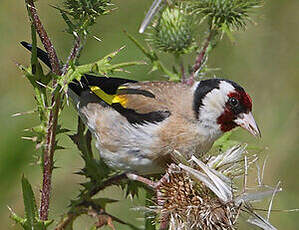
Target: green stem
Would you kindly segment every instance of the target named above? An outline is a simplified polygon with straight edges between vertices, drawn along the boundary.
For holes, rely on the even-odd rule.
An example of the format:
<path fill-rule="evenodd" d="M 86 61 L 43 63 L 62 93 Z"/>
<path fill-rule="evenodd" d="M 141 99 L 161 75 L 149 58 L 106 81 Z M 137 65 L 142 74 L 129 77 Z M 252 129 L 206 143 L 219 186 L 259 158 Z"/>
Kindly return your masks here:
<path fill-rule="evenodd" d="M 195 63 L 193 67 L 193 74 L 199 70 L 202 66 L 204 62 L 204 60 L 208 52 L 208 48 L 212 39 L 213 38 L 215 34 L 214 30 L 210 30 L 209 34 L 202 48 L 201 52 L 197 55 Z"/>
<path fill-rule="evenodd" d="M 154 68 L 155 67 L 164 73 L 168 76 L 170 81 L 176 81 L 180 80 L 180 77 L 167 69 L 162 63 L 154 51 L 150 51 L 145 48 L 140 42 L 129 33 L 126 31 L 124 31 L 125 33 L 132 42 L 141 50 L 144 55 L 148 57 L 153 64 Z"/>
<path fill-rule="evenodd" d="M 186 82 L 187 84 L 191 85 L 194 83 L 195 79 L 196 72 L 200 70 L 202 67 L 204 63 L 205 59 L 207 55 L 210 50 L 209 47 L 212 40 L 215 36 L 216 35 L 216 31 L 210 28 L 209 34 L 201 50 L 198 54 L 195 60 L 195 64 L 193 66 L 193 70 L 189 78 Z"/>
<path fill-rule="evenodd" d="M 160 61 L 156 61 L 156 64 L 159 70 L 163 72 L 168 76 L 170 81 L 179 81 L 180 79 L 180 77 L 176 74 L 175 74 L 167 69 Z"/>
<path fill-rule="evenodd" d="M 182 58 L 183 57 L 179 54 L 174 54 L 174 57 L 176 65 L 177 68 L 180 69 L 180 74 L 179 78 L 180 78 L 182 82 L 185 82 L 186 79 L 184 78 L 186 78 L 185 73 L 184 66 Z"/>

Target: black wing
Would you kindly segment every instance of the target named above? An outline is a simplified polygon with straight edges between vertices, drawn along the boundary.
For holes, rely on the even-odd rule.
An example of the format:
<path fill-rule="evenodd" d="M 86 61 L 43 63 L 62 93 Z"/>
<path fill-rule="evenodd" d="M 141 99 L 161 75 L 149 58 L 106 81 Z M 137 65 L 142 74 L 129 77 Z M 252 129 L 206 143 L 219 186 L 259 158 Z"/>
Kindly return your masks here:
<path fill-rule="evenodd" d="M 79 81 L 75 80 L 69 84 L 69 88 L 74 92 L 80 97 L 82 92 L 88 91 L 94 94 L 98 97 L 100 101 L 106 103 L 125 117 L 131 124 L 154 123 L 160 122 L 170 116 L 170 112 L 163 110 L 154 111 L 143 113 L 138 112 L 132 108 L 127 108 L 122 104 L 117 102 L 115 103 L 109 102 L 102 97 L 103 93 L 110 98 L 120 96 L 141 95 L 134 100 L 143 100 L 145 96 L 145 98 L 150 98 L 154 99 L 155 97 L 151 92 L 141 89 L 123 88 L 119 90 L 119 87 L 127 83 L 137 83 L 137 81 L 128 79 L 109 77 L 102 76 L 104 77 L 95 76 L 88 74 L 84 74 Z M 46 52 L 41 49 L 37 47 L 37 55 L 39 59 L 43 62 L 51 69 L 50 61 Z M 27 50 L 32 51 L 32 45 L 24 41 L 20 42 Z M 95 91 L 91 89 L 96 86 L 104 92 L 100 95 Z"/>

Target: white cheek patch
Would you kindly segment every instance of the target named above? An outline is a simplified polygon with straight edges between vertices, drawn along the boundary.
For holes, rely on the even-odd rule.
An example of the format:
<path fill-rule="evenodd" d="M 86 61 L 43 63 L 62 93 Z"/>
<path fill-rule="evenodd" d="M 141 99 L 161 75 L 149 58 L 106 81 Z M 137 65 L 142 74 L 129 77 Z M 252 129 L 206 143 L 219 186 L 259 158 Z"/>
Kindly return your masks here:
<path fill-rule="evenodd" d="M 235 91 L 234 87 L 229 83 L 225 81 L 221 81 L 219 85 L 219 89 L 217 88 L 208 93 L 202 101 L 203 105 L 200 109 L 199 117 L 201 121 L 207 121 L 216 122 L 218 117 L 222 114 L 226 103 L 228 99 L 227 95 L 231 92 Z"/>

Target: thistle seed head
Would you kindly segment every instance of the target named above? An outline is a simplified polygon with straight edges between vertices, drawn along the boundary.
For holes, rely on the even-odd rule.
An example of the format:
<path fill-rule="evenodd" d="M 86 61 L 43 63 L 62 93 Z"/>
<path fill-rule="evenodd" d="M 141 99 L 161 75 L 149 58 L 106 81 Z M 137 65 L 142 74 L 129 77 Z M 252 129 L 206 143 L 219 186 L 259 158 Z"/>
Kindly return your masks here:
<path fill-rule="evenodd" d="M 178 153 L 173 156 L 177 162 L 182 162 L 184 163 L 171 164 L 157 187 L 157 205 L 156 210 L 160 216 L 161 224 L 169 221 L 169 229 L 187 230 L 192 229 L 212 230 L 217 229 L 222 230 L 230 230 L 237 229 L 238 218 L 240 213 L 243 212 L 250 215 L 248 222 L 254 225 L 261 227 L 266 230 L 275 230 L 276 228 L 269 223 L 269 218 L 272 205 L 272 201 L 270 203 L 268 215 L 267 219 L 256 213 L 252 204 L 254 202 L 262 200 L 269 196 L 273 199 L 276 193 L 281 191 L 280 184 L 273 188 L 262 183 L 262 176 L 258 175 L 258 185 L 250 188 L 247 185 L 247 178 L 250 168 L 258 160 L 256 155 L 249 156 L 246 150 L 246 145 L 237 145 L 216 156 L 211 156 L 201 159 L 192 156 L 191 160 L 183 159 L 182 155 Z M 240 179 L 243 179 L 243 186 L 237 186 Z M 257 167 L 258 174 L 261 172 Z"/>
<path fill-rule="evenodd" d="M 168 216 L 170 219 L 170 229 L 223 229 L 233 229 L 239 212 L 239 207 L 235 206 L 233 202 L 229 202 L 225 203 L 218 198 L 206 185 L 200 182 L 196 182 L 183 170 L 174 164 L 167 170 L 168 180 L 162 182 L 159 188 L 159 195 L 158 200 L 159 210 L 164 216 Z"/>

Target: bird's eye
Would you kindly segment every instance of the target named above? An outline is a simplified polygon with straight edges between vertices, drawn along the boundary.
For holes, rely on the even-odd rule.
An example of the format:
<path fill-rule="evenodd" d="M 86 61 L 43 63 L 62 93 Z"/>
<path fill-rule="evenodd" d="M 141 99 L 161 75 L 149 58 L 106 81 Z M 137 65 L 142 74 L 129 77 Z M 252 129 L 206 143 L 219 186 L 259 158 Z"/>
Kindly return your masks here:
<path fill-rule="evenodd" d="M 236 98 L 232 97 L 230 98 L 229 99 L 229 104 L 234 107 L 238 106 L 239 104 L 239 102 Z"/>

